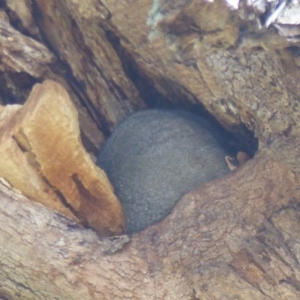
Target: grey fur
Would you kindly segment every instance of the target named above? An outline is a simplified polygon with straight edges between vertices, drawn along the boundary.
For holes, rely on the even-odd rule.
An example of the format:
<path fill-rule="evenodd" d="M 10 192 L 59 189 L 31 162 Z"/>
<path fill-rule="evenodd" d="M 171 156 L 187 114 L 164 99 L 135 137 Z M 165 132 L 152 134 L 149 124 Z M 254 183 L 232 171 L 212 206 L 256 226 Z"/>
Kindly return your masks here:
<path fill-rule="evenodd" d="M 97 164 L 105 170 L 115 189 L 117 195 L 122 203 L 129 233 L 139 231 L 156 222 L 160 221 L 169 214 L 179 199 L 186 193 L 199 185 L 222 176 L 230 172 L 224 158 L 226 154 L 212 133 L 213 127 L 204 119 L 187 112 L 179 111 L 147 110 L 132 115 L 119 125 L 108 140 L 100 153 Z"/>

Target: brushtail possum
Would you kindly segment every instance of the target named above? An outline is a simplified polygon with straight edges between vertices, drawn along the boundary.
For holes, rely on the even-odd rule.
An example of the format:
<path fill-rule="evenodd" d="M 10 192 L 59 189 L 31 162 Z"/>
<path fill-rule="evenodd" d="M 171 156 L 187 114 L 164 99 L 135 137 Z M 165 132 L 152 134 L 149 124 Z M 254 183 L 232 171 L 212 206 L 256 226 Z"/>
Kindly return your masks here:
<path fill-rule="evenodd" d="M 161 220 L 169 214 L 179 199 L 186 193 L 204 183 L 222 176 L 229 172 L 225 159 L 226 153 L 214 134 L 215 129 L 212 124 L 203 118 L 184 111 L 147 110 L 133 114 L 118 126 L 107 141 L 100 153 L 97 163 L 101 168 L 105 170 L 123 206 L 128 233 L 139 231 Z"/>

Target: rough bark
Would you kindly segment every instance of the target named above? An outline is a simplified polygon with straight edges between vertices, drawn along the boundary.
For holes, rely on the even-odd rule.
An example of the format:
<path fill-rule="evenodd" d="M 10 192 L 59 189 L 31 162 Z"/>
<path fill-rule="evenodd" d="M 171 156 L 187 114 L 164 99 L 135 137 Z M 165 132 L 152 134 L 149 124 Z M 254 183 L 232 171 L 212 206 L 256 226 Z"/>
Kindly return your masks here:
<path fill-rule="evenodd" d="M 179 203 L 173 213 L 160 223 L 132 236 L 129 242 L 123 236 L 122 241 L 109 239 L 99 240 L 91 230 L 80 228 L 73 222 L 48 210 L 42 206 L 15 194 L 2 186 L 0 207 L 2 223 L 0 238 L 3 246 L 1 259 L 2 267 L 0 273 L 2 280 L 1 293 L 9 299 L 108 299 L 221 299 L 225 296 L 229 299 L 298 299 L 300 295 L 298 288 L 299 276 L 298 258 L 299 216 L 297 199 L 299 199 L 299 178 L 291 171 L 263 155 L 259 155 L 235 172 L 223 179 L 207 184 L 185 196 Z M 271 180 L 275 173 L 277 180 Z"/>
<path fill-rule="evenodd" d="M 15 102 L 23 104 L 33 83 L 47 78 L 55 80 L 65 86 L 79 112 L 83 142 L 89 152 L 96 155 L 106 135 L 125 117 L 133 111 L 146 107 L 177 107 L 194 108 L 201 104 L 224 126 L 245 140 L 248 136 L 246 128 L 255 133 L 259 143 L 259 149 L 254 158 L 228 176 L 200 187 L 185 196 L 165 220 L 131 237 L 98 240 L 96 234 L 2 186 L 0 209 L 1 230 L 0 236 L 2 248 L 0 276 L 1 280 L 0 295 L 9 299 L 255 299 L 300 299 L 299 250 L 299 124 L 299 85 L 298 46 L 265 31 L 261 34 L 254 35 L 246 20 L 230 10 L 222 2 L 210 3 L 199 1 L 102 1 L 91 0 L 41 1 L 17 1 L 9 0 L 5 9 L 8 17 L 1 13 L 0 30 L 6 34 L 6 40 L 1 39 L 2 103 Z M 243 142 L 248 151 L 253 151 L 253 140 Z M 20 47 L 25 43 L 29 48 Z M 15 41 L 12 48 L 10 41 Z"/>

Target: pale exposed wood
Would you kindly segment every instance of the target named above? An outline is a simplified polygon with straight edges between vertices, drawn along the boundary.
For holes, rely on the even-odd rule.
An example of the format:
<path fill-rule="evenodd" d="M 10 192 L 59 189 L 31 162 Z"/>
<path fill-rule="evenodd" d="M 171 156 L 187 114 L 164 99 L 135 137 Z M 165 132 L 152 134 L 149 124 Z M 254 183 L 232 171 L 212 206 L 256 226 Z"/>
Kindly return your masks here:
<path fill-rule="evenodd" d="M 42 203 L 55 210 L 65 214 L 71 218 L 73 214 L 68 208 L 64 206 L 56 193 L 43 179 L 38 168 L 33 163 L 34 157 L 31 157 L 30 152 L 24 153 L 24 148 L 20 147 L 14 138 L 14 132 L 18 122 L 20 113 L 23 108 L 19 105 L 9 105 L 1 108 L 1 113 L 0 117 L 1 121 L 0 136 L 0 150 L 1 154 L 0 159 L 0 177 L 2 177 L 14 187 L 22 191 L 26 195 L 32 199 Z"/>
<path fill-rule="evenodd" d="M 52 81 L 48 80 L 34 87 L 26 103 L 14 113 L 2 127 L 0 134 L 1 139 L 0 144 L 1 155 L 0 160 L 0 175 L 16 188 L 32 199 L 48 206 L 70 217 L 77 218 L 93 228 L 100 234 L 121 234 L 124 229 L 124 219 L 121 206 L 106 175 L 100 168 L 96 167 L 91 158 L 85 151 L 80 140 L 78 114 L 67 93 L 62 86 Z"/>

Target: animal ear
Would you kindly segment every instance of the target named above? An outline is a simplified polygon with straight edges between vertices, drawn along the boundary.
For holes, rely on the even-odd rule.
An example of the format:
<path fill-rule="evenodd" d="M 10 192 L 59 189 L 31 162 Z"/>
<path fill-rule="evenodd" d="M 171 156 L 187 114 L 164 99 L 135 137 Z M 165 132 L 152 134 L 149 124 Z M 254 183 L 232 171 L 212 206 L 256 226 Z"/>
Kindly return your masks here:
<path fill-rule="evenodd" d="M 233 171 L 237 169 L 239 167 L 245 164 L 250 159 L 249 155 L 245 152 L 239 151 L 236 156 L 236 157 L 229 156 L 225 156 L 225 159 L 227 163 L 230 170 Z"/>

